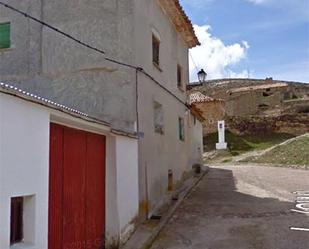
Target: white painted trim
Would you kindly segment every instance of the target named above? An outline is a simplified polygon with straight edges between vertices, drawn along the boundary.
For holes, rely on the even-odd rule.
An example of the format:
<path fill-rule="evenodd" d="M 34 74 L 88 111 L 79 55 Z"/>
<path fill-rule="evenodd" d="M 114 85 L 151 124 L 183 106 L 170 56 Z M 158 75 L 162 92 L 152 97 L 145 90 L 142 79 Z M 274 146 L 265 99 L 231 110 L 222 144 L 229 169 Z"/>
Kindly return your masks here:
<path fill-rule="evenodd" d="M 151 30 L 152 33 L 161 43 L 162 39 L 161 41 L 161 36 L 158 30 L 154 27 L 152 27 Z"/>
<path fill-rule="evenodd" d="M 106 135 L 111 135 L 111 128 L 108 126 L 102 125 L 97 123 L 91 122 L 75 117 L 72 116 L 68 114 L 60 112 L 60 111 L 59 111 L 54 110 L 50 111 L 50 122 L 62 125 L 68 127 L 85 131 L 98 134 L 108 136 Z"/>

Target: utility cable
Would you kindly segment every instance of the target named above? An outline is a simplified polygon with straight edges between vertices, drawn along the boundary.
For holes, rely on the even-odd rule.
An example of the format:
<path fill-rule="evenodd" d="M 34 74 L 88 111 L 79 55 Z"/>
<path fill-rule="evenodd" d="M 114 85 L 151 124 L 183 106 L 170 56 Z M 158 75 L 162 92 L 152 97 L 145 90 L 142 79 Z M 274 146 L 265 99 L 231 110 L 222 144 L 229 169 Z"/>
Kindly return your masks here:
<path fill-rule="evenodd" d="M 90 45 L 80 40 L 79 40 L 71 35 L 47 23 L 36 18 L 31 15 L 12 6 L 1 1 L 0 0 L 0 5 L 1 5 L 26 17 L 42 25 L 47 27 L 56 32 L 76 42 L 81 45 L 97 52 L 105 55 L 104 51 L 100 49 Z M 142 73 L 150 79 L 161 88 L 171 95 L 187 108 L 189 108 L 186 102 L 182 101 L 178 96 L 173 93 L 156 80 L 155 79 L 155 78 L 145 71 L 143 68 L 139 67 L 123 62 L 104 56 L 105 60 L 123 66 L 134 69 L 138 72 Z"/>
<path fill-rule="evenodd" d="M 199 69 L 190 51 L 189 50 L 189 54 L 192 61 L 196 70 L 196 72 L 199 72 Z"/>
<path fill-rule="evenodd" d="M 70 39 L 86 47 L 96 51 L 100 53 L 104 54 L 106 53 L 102 50 L 88 44 L 79 40 L 71 35 L 66 33 L 55 27 L 34 17 L 25 12 L 22 11 L 12 6 L 7 4 L 0 1 L 0 5 L 1 5 L 18 13 L 25 16 L 27 18 L 29 18 L 36 22 L 40 23 L 42 25 L 47 27 L 52 30 L 57 32 Z"/>

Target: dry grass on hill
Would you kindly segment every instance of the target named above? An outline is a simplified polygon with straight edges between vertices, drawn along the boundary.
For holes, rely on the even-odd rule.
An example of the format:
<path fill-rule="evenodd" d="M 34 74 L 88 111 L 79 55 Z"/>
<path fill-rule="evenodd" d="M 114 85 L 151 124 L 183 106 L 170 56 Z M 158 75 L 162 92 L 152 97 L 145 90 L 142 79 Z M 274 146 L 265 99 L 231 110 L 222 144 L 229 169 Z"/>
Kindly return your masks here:
<path fill-rule="evenodd" d="M 266 164 L 281 165 L 286 165 L 290 167 L 309 169 L 309 132 L 307 135 L 301 136 L 281 145 L 277 146 L 263 154 L 258 157 L 251 160 L 253 162 Z"/>

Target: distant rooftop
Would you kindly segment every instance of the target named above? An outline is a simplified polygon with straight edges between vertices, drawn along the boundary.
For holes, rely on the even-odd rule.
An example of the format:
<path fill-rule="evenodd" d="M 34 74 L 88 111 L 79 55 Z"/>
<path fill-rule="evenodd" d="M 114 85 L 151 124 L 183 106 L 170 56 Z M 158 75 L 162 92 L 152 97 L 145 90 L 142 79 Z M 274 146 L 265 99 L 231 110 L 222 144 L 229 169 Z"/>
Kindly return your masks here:
<path fill-rule="evenodd" d="M 212 102 L 217 101 L 221 101 L 223 100 L 217 99 L 215 99 L 211 97 L 207 96 L 200 92 L 194 92 L 189 95 L 189 103 L 190 105 L 198 103 Z"/>

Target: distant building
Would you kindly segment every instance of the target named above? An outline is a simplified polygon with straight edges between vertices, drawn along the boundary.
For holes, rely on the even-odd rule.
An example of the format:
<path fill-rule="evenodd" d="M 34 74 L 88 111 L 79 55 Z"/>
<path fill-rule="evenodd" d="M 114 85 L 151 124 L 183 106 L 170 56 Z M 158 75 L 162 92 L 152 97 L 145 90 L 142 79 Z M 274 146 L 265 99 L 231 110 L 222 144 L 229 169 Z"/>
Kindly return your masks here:
<path fill-rule="evenodd" d="M 216 133 L 218 129 L 217 130 L 218 123 L 216 123 L 220 120 L 224 120 L 225 116 L 225 103 L 223 100 L 219 99 L 215 99 L 211 97 L 206 96 L 203 94 L 199 92 L 194 92 L 189 95 L 189 97 L 191 105 L 198 109 L 201 114 L 203 118 L 203 135 L 206 136 L 207 134 Z"/>
<path fill-rule="evenodd" d="M 266 78 L 265 80 L 249 79 L 227 79 L 209 80 L 203 84 L 193 83 L 187 86 L 189 96 L 199 94 L 203 94 L 208 96 L 208 98 L 197 103 L 199 109 L 204 110 L 202 114 L 205 118 L 203 125 L 204 136 L 216 132 L 216 128 L 213 124 L 224 118 L 227 122 L 228 128 L 240 132 L 264 132 L 268 131 L 281 132 L 286 132 L 296 134 L 302 134 L 308 130 L 309 118 L 309 84 L 294 82 L 278 81 L 271 78 Z M 292 127 L 293 122 L 295 127 Z"/>

